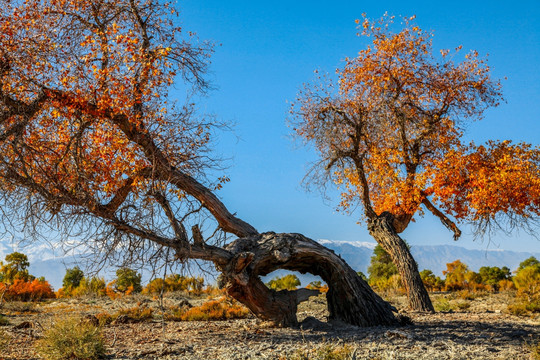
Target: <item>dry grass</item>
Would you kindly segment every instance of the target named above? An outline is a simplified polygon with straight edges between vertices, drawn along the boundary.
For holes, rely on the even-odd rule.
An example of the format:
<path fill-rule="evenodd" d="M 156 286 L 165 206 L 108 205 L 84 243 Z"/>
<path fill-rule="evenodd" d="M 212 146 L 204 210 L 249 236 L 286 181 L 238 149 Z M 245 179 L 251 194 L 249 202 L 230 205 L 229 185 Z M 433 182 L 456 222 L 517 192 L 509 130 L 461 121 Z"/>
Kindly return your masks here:
<path fill-rule="evenodd" d="M 44 333 L 43 338 L 38 341 L 36 345 L 37 352 L 45 358 L 49 360 L 95 360 L 103 358 L 105 354 L 104 340 L 101 332 L 101 328 L 79 318 L 73 317 L 62 319 L 57 319 Z"/>
<path fill-rule="evenodd" d="M 309 349 L 299 350 L 290 357 L 284 357 L 279 360 L 349 360 L 356 359 L 356 350 L 349 345 L 339 345 L 328 343 Z"/>

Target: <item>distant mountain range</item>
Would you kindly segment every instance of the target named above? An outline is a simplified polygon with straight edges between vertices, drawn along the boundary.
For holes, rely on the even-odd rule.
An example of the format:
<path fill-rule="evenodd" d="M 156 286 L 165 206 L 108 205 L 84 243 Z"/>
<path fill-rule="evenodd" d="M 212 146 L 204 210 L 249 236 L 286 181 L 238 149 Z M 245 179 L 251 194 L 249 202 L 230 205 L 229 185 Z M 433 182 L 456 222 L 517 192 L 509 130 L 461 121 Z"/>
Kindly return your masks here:
<path fill-rule="evenodd" d="M 442 271 L 446 269 L 446 264 L 459 259 L 468 265 L 470 269 L 476 271 L 483 266 L 506 266 L 512 270 L 517 269 L 519 263 L 531 256 L 540 259 L 540 252 L 518 252 L 506 250 L 473 250 L 453 245 L 416 245 L 411 247 L 411 251 L 419 266 L 419 270 L 430 269 L 437 275 L 442 275 Z M 80 254 L 84 253 L 84 247 L 76 248 L 66 255 L 59 245 L 49 244 L 39 244 L 31 246 L 21 247 L 0 240 L 0 260 L 4 259 L 6 255 L 14 251 L 24 252 L 29 258 L 30 264 L 30 273 L 36 276 L 44 276 L 56 290 L 60 287 L 67 267 L 73 267 L 80 259 Z M 366 274 L 374 248 L 377 244 L 369 242 L 338 241 L 321 239 L 317 241 L 336 252 L 354 269 Z M 311 281 L 316 280 L 316 276 L 298 274 L 303 285 L 307 285 Z M 265 277 L 265 281 L 275 276 L 282 274 L 286 271 L 277 271 Z M 112 274 L 114 269 L 107 269 L 107 273 Z M 143 274 L 143 279 L 148 277 Z M 111 276 L 103 275 L 107 278 Z"/>

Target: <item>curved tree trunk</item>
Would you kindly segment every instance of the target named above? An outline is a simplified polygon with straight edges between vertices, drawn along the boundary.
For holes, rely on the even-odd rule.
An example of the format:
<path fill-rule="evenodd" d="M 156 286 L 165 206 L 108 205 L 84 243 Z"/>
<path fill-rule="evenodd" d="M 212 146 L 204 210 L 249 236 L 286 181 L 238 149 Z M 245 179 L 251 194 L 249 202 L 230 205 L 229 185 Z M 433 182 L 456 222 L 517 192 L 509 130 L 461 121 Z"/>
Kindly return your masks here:
<path fill-rule="evenodd" d="M 303 289 L 292 291 L 275 291 L 265 286 L 260 277 L 278 269 L 284 269 L 319 275 L 329 286 L 327 296 L 330 321 L 335 320 L 358 326 L 394 325 L 401 321 L 393 314 L 394 308 L 382 299 L 343 260 L 332 251 L 314 241 L 299 234 L 285 234 L 266 233 L 238 239 L 225 248 L 235 256 L 227 265 L 219 267 L 222 272 L 220 284 L 232 296 L 244 304 L 259 317 L 283 326 L 297 326 L 296 310 L 298 304 L 312 295 L 317 295 L 317 291 Z"/>
<path fill-rule="evenodd" d="M 385 212 L 376 218 L 369 221 L 368 228 L 370 233 L 380 245 L 391 257 L 398 270 L 407 293 L 411 309 L 418 311 L 423 311 L 434 312 L 434 308 L 432 304 L 427 291 L 421 279 L 416 262 L 412 256 L 406 243 L 401 238 L 396 231 L 393 225 L 393 216 L 389 213 Z"/>

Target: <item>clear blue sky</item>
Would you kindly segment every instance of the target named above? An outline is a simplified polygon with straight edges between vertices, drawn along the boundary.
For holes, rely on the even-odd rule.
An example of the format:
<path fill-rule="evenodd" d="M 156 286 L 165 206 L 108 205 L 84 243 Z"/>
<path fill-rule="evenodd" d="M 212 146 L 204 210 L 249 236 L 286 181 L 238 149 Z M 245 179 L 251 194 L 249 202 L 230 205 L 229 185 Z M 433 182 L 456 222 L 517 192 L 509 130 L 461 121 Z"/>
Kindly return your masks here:
<path fill-rule="evenodd" d="M 219 118 L 236 122 L 234 133 L 240 140 L 229 134 L 222 137 L 218 149 L 220 154 L 233 159 L 226 173 L 232 179 L 219 194 L 228 207 L 261 231 L 299 232 L 316 239 L 373 241 L 363 225 L 356 225 L 360 213 L 349 216 L 336 212 L 337 193 L 330 193 L 332 201 L 324 202 L 319 193 L 307 193 L 300 184 L 310 161 L 316 160 L 316 154 L 308 149 L 300 148 L 291 141 L 286 123 L 288 101 L 293 101 L 301 85 L 314 79 L 314 69 L 332 73 L 346 56 L 352 57 L 368 43 L 357 35 L 355 20 L 365 12 L 371 18 L 378 18 L 386 12 L 394 15 L 417 16 L 417 24 L 424 29 L 435 31 L 434 49 L 452 48 L 463 44 L 464 50 L 475 49 L 482 54 L 488 54 L 494 77 L 509 79 L 502 83 L 507 103 L 488 111 L 484 120 L 471 125 L 466 137 L 479 143 L 489 139 L 508 139 L 540 144 L 540 0 L 510 1 L 340 1 L 290 1 L 184 0 L 179 2 L 182 24 L 186 30 L 195 31 L 201 39 L 211 40 L 219 44 L 212 59 L 210 78 L 217 89 L 200 103 L 201 111 L 216 114 Z M 430 215 L 409 227 L 403 236 L 412 244 L 453 244 L 452 234 Z M 501 235 L 488 248 L 540 251 L 540 242 L 523 234 L 517 234 L 509 238 Z M 457 244 L 465 247 L 486 249 L 488 243 L 473 242 L 466 234 Z"/>

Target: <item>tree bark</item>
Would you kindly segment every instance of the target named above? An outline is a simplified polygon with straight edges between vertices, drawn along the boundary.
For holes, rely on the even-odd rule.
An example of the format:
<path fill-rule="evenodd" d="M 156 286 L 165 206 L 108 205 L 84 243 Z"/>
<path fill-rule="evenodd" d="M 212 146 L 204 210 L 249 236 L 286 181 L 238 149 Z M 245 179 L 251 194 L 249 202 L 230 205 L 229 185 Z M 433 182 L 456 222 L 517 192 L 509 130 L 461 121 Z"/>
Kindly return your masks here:
<path fill-rule="evenodd" d="M 370 233 L 385 251 L 389 254 L 397 268 L 401 277 L 402 282 L 405 287 L 409 301 L 409 305 L 413 311 L 421 311 L 434 312 L 434 308 L 432 304 L 427 291 L 421 279 L 416 262 L 412 256 L 406 243 L 401 238 L 396 231 L 393 224 L 395 218 L 390 213 L 385 212 L 368 222 L 368 229 Z"/>
<path fill-rule="evenodd" d="M 298 304 L 318 292 L 305 289 L 293 291 L 275 291 L 265 286 L 260 277 L 268 274 L 277 269 L 283 269 L 318 275 L 328 284 L 327 298 L 330 321 L 339 321 L 358 326 L 397 325 L 401 320 L 393 314 L 394 308 L 378 296 L 341 257 L 318 243 L 299 234 L 285 234 L 265 233 L 249 237 L 238 239 L 225 248 L 236 256 L 226 266 L 218 267 L 222 272 L 220 284 L 232 296 L 244 304 L 260 318 L 272 321 L 279 326 L 294 326 L 298 324 L 296 313 Z"/>

